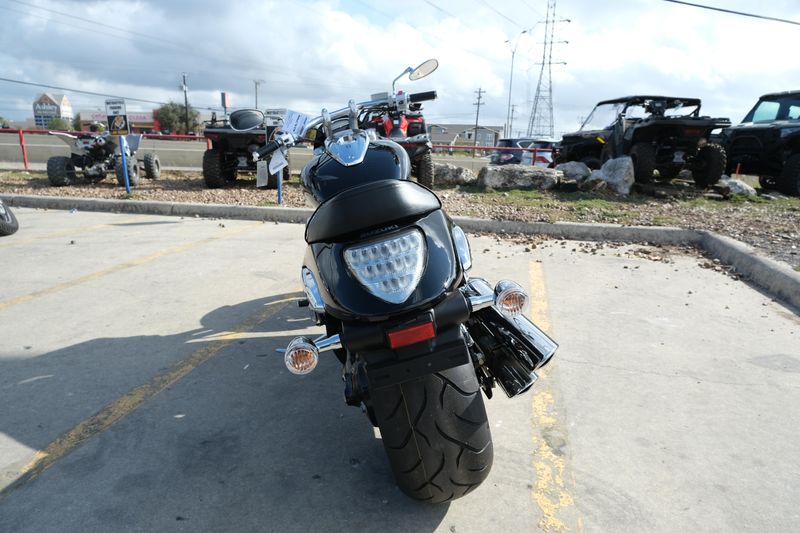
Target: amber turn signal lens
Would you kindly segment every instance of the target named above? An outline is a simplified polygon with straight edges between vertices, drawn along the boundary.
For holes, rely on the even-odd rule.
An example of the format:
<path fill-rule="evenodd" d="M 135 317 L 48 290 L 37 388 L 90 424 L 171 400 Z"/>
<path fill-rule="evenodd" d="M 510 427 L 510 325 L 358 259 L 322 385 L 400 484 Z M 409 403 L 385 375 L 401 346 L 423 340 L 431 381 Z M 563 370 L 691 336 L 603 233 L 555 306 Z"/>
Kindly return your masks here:
<path fill-rule="evenodd" d="M 319 358 L 318 350 L 311 339 L 304 337 L 299 337 L 292 340 L 287 347 L 285 354 L 285 363 L 288 370 L 295 375 L 303 375 L 311 372 L 317 365 Z"/>
<path fill-rule="evenodd" d="M 496 301 L 495 305 L 500 312 L 509 317 L 517 316 L 524 313 L 527 309 L 529 304 L 529 297 L 520 285 L 512 281 L 506 280 L 501 280 L 495 287 Z"/>

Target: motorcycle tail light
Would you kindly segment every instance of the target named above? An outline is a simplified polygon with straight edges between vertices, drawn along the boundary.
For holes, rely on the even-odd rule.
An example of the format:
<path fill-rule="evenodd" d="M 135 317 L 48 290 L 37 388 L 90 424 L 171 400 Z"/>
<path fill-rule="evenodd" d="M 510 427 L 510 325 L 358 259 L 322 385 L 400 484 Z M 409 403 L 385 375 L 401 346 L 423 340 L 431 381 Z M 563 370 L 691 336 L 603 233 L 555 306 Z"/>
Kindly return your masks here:
<path fill-rule="evenodd" d="M 297 337 L 291 341 L 287 347 L 285 354 L 285 363 L 288 370 L 295 375 L 302 375 L 307 374 L 314 370 L 319 360 L 319 354 L 318 350 L 311 339 L 307 337 Z"/>
<path fill-rule="evenodd" d="M 361 285 L 375 296 L 387 302 L 398 304 L 404 302 L 416 288 L 423 274 L 426 252 L 425 238 L 420 230 L 414 228 L 395 234 L 391 237 L 349 247 L 344 250 L 344 259 L 350 271 Z"/>
<path fill-rule="evenodd" d="M 502 280 L 495 286 L 495 306 L 501 313 L 508 317 L 518 316 L 524 313 L 527 309 L 529 305 L 529 297 L 522 287 L 515 282 L 508 280 Z"/>

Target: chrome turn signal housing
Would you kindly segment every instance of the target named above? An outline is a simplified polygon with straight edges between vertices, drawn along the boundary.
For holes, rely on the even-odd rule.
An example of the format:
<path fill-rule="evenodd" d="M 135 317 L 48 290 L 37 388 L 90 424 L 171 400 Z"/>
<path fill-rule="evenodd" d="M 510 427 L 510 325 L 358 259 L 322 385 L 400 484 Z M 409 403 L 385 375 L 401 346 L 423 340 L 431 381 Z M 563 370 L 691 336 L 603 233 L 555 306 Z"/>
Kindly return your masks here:
<path fill-rule="evenodd" d="M 312 339 L 305 337 L 297 337 L 291 341 L 287 347 L 284 358 L 287 369 L 293 374 L 298 375 L 304 375 L 309 373 L 315 369 L 319 360 L 319 351 Z"/>
<path fill-rule="evenodd" d="M 500 280 L 495 287 L 495 307 L 504 315 L 508 317 L 514 317 L 525 313 L 529 307 L 530 301 L 528 294 L 524 291 L 520 285 L 513 281 L 507 280 Z"/>

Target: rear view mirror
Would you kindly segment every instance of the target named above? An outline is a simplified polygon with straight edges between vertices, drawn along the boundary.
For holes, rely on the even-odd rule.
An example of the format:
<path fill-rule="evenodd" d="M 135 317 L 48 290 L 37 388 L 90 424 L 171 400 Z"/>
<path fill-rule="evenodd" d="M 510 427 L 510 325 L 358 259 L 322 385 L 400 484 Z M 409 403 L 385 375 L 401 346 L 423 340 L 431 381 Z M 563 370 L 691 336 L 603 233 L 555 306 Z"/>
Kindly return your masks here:
<path fill-rule="evenodd" d="M 409 80 L 414 81 L 423 78 L 434 72 L 438 67 L 438 61 L 435 59 L 429 59 L 421 64 L 409 74 Z"/>

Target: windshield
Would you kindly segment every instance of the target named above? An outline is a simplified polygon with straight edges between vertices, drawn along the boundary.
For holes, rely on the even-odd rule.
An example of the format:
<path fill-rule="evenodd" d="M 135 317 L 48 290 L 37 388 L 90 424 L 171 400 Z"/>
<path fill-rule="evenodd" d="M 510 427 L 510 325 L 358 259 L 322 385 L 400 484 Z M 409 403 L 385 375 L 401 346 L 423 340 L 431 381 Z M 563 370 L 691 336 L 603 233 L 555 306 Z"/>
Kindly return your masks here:
<path fill-rule="evenodd" d="M 800 119 L 800 95 L 789 95 L 782 97 L 774 97 L 760 100 L 745 118 L 743 122 L 770 122 L 778 120 L 796 120 Z"/>
<path fill-rule="evenodd" d="M 610 103 L 596 106 L 589 116 L 584 122 L 580 129 L 582 131 L 602 130 L 610 127 L 615 121 L 619 113 L 623 109 L 624 103 Z"/>

